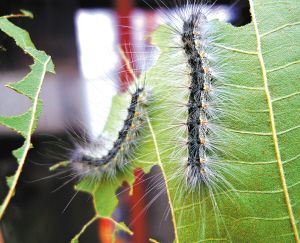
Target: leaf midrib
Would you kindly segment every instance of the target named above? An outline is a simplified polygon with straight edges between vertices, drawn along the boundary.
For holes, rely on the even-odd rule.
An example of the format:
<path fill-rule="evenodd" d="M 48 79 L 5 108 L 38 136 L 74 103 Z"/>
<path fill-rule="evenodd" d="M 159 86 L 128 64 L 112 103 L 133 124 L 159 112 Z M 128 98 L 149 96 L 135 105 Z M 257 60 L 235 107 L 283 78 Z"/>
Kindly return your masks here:
<path fill-rule="evenodd" d="M 35 117 L 36 112 L 39 98 L 39 96 L 45 75 L 46 74 L 47 66 L 51 59 L 49 56 L 45 62 L 46 63 L 42 63 L 43 67 L 42 74 L 36 94 L 33 100 L 31 117 L 28 131 L 27 133 L 25 143 L 24 141 L 25 146 L 19 164 L 18 168 L 16 172 L 13 176 L 14 176 L 14 179 L 7 195 L 2 205 L 1 204 L 0 216 L 0 220 L 2 217 L 11 199 L 14 195 L 15 189 L 16 186 L 21 173 L 29 150 L 31 146 L 31 135 L 33 132 Z"/>
<path fill-rule="evenodd" d="M 287 207 L 288 212 L 290 221 L 295 238 L 296 242 L 300 242 L 299 235 L 292 207 L 288 190 L 285 176 L 281 158 L 276 129 L 275 119 L 273 109 L 272 101 L 270 92 L 269 87 L 267 74 L 264 60 L 261 47 L 261 36 L 259 32 L 255 13 L 254 4 L 253 0 L 249 0 L 251 14 L 255 32 L 257 44 L 257 53 L 262 72 L 264 87 L 265 92 L 268 106 L 273 140 L 276 159 L 279 172 L 285 200 Z"/>

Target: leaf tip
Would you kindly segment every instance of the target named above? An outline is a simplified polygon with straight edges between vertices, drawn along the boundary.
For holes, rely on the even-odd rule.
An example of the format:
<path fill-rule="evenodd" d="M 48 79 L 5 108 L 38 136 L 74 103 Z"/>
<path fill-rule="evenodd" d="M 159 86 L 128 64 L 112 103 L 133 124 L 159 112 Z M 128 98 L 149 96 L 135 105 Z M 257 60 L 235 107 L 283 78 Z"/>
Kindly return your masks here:
<path fill-rule="evenodd" d="M 33 19 L 34 17 L 32 13 L 33 12 L 27 11 L 29 10 L 20 9 L 20 12 L 25 16 L 23 17 L 27 17 Z"/>

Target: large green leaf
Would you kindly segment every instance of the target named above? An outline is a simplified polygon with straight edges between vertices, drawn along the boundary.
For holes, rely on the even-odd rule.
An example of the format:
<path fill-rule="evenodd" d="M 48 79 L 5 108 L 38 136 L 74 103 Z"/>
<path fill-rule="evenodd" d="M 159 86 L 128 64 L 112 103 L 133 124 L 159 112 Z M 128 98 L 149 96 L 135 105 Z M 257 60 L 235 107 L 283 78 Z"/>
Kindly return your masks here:
<path fill-rule="evenodd" d="M 239 28 L 212 20 L 211 24 L 217 30 L 218 36 L 214 41 L 212 49 L 223 59 L 222 66 L 216 68 L 220 70 L 224 77 L 220 86 L 226 98 L 222 106 L 222 129 L 215 132 L 223 139 L 219 142 L 224 145 L 221 152 L 217 151 L 219 160 L 224 163 L 224 184 L 212 191 L 205 189 L 201 191 L 187 192 L 182 184 L 183 175 L 176 175 L 178 164 L 184 160 L 180 153 L 174 153 L 174 143 L 180 139 L 176 129 L 171 129 L 177 116 L 176 108 L 178 95 L 172 85 L 175 79 L 185 78 L 185 74 L 177 72 L 176 64 L 186 62 L 174 55 L 174 48 L 169 44 L 173 37 L 165 27 L 160 28 L 153 37 L 154 43 L 161 49 L 160 57 L 154 68 L 147 75 L 147 79 L 153 90 L 154 102 L 150 105 L 154 108 L 147 119 L 148 127 L 145 143 L 140 150 L 138 158 L 149 165 L 156 164 L 160 166 L 165 182 L 175 234 L 175 242 L 211 242 L 215 241 L 252 242 L 299 242 L 299 228 L 300 210 L 299 206 L 300 194 L 300 183 L 298 177 L 298 170 L 300 166 L 299 144 L 300 134 L 300 77 L 299 65 L 300 49 L 299 41 L 300 37 L 300 7 L 296 0 L 277 1 L 263 0 L 250 0 L 252 23 Z M 80 189 L 92 193 L 97 216 L 102 217 L 110 217 L 117 204 L 115 192 L 124 179 L 132 184 L 132 176 L 129 175 L 118 179 L 115 183 L 93 185 L 83 182 L 79 185 Z M 139 164 L 137 160 L 134 166 L 144 168 L 144 164 Z"/>
<path fill-rule="evenodd" d="M 226 92 L 226 99 L 221 107 L 223 114 L 220 133 L 222 150 L 218 155 L 219 160 L 224 162 L 227 172 L 222 175 L 232 187 L 223 186 L 220 190 L 216 189 L 214 193 L 208 191 L 202 192 L 185 193 L 180 190 L 181 178 L 169 179 L 174 177 L 174 163 L 167 163 L 170 157 L 168 153 L 162 153 L 162 167 L 167 179 L 167 187 L 177 242 L 223 241 L 244 242 L 286 242 L 299 240 L 298 231 L 300 189 L 297 170 L 300 164 L 299 150 L 300 128 L 299 124 L 300 88 L 298 63 L 299 65 L 300 47 L 297 43 L 300 37 L 299 23 L 300 9 L 295 1 L 273 2 L 272 1 L 250 1 L 252 19 L 252 23 L 239 28 L 217 22 L 210 24 L 217 29 L 218 37 L 214 42 L 214 51 L 224 59 L 223 66 L 219 67 L 224 77 L 219 88 Z M 161 48 L 161 55 L 151 78 L 159 81 L 158 87 L 165 87 L 159 83 L 171 82 L 179 73 L 166 65 L 173 65 L 169 60 L 174 52 L 168 43 L 172 36 L 168 36 L 163 27 L 155 37 L 155 41 Z M 153 131 L 156 135 L 158 146 L 162 152 L 167 149 L 165 145 L 169 137 L 174 137 L 174 131 L 160 135 L 161 127 L 171 127 L 170 118 L 153 123 Z M 173 102 L 179 94 L 166 92 L 164 101 L 168 110 L 173 108 L 167 104 Z M 163 116 L 168 117 L 168 111 L 162 111 Z M 185 159 L 179 156 L 178 161 Z M 179 61 L 173 60 L 174 65 Z"/>
<path fill-rule="evenodd" d="M 16 44 L 27 54 L 33 58 L 34 62 L 30 67 L 31 69 L 30 73 L 19 82 L 9 84 L 6 86 L 28 97 L 32 102 L 32 106 L 24 113 L 18 116 L 14 116 L 8 117 L 0 116 L 0 124 L 1 124 L 21 134 L 25 139 L 23 146 L 12 152 L 17 159 L 18 163 L 18 168 L 14 175 L 8 178 L 7 181 L 9 187 L 9 191 L 0 207 L 0 219 L 1 219 L 10 201 L 14 194 L 18 179 L 22 171 L 23 166 L 25 162 L 28 151 L 32 147 L 31 142 L 31 134 L 35 131 L 42 107 L 42 103 L 39 96 L 42 85 L 46 72 L 50 72 L 54 73 L 54 66 L 50 58 L 45 52 L 37 50 L 32 42 L 28 33 L 24 30 L 18 27 L 8 20 L 8 18 L 29 16 L 27 17 L 33 17 L 28 11 L 23 11 L 23 14 L 0 17 L 0 30 L 15 40 Z"/>

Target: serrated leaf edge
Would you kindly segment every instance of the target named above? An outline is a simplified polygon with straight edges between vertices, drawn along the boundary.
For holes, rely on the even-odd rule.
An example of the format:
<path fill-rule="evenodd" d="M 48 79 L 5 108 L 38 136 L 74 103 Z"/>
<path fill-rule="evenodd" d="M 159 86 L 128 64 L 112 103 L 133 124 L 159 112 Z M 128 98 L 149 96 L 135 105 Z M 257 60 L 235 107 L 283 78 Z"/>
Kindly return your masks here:
<path fill-rule="evenodd" d="M 36 95 L 33 100 L 33 103 L 31 107 L 32 109 L 32 113 L 28 130 L 25 142 L 24 141 L 25 146 L 20 160 L 19 161 L 19 165 L 17 170 L 15 174 L 14 175 L 14 179 L 8 193 L 5 198 L 0 208 L 0 220 L 1 220 L 8 205 L 11 199 L 14 195 L 16 184 L 17 186 L 18 179 L 22 171 L 25 160 L 29 150 L 31 147 L 31 135 L 33 132 L 34 125 L 35 119 L 35 111 L 36 111 L 39 99 L 39 96 L 43 82 L 41 81 L 39 84 L 36 94 Z M 46 60 L 46 62 L 42 64 L 43 66 L 43 73 L 40 79 L 41 80 L 43 80 L 45 76 L 47 68 L 47 66 L 51 59 L 50 55 Z"/>

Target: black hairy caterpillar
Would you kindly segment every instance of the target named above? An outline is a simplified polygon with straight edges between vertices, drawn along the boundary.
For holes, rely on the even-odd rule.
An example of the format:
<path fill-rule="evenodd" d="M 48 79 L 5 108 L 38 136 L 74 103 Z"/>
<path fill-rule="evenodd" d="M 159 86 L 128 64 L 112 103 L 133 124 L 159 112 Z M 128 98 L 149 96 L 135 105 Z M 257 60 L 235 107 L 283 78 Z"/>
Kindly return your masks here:
<path fill-rule="evenodd" d="M 103 177 L 108 178 L 113 178 L 118 171 L 123 171 L 130 162 L 135 149 L 137 145 L 138 138 L 143 130 L 145 120 L 144 119 L 146 111 L 145 109 L 149 100 L 149 90 L 144 86 L 142 87 L 137 87 L 135 91 L 131 94 L 130 103 L 127 109 L 127 115 L 123 122 L 123 124 L 117 135 L 116 139 L 111 142 L 112 139 L 107 138 L 104 134 L 100 136 L 94 141 L 88 143 L 78 147 L 73 153 L 70 160 L 71 166 L 76 173 L 82 177 L 91 176 L 99 179 Z"/>
<path fill-rule="evenodd" d="M 164 71 L 164 75 L 160 77 L 151 77 L 152 80 L 158 79 L 156 92 L 158 97 L 154 99 L 161 99 L 163 111 L 160 115 L 159 119 L 165 122 L 169 129 L 156 128 L 165 133 L 167 140 L 163 142 L 164 151 L 171 151 L 168 156 L 171 164 L 177 163 L 177 166 L 172 165 L 172 170 L 177 170 L 170 179 L 180 178 L 179 187 L 185 186 L 186 191 L 201 192 L 204 185 L 211 193 L 218 188 L 227 189 L 232 187 L 225 175 L 231 174 L 228 163 L 224 163 L 223 158 L 227 156 L 226 152 L 227 141 L 232 135 L 228 133 L 223 122 L 223 117 L 236 116 L 227 108 L 234 103 L 235 96 L 224 83 L 227 81 L 223 69 L 226 64 L 225 60 L 230 57 L 224 57 L 223 50 L 217 47 L 220 36 L 216 25 L 215 25 L 213 9 L 199 1 L 192 1 L 179 6 L 174 9 L 161 10 L 163 23 L 159 31 L 163 40 L 160 40 L 161 55 L 158 61 L 160 69 Z M 163 7 L 167 7 L 162 1 L 158 1 Z"/>
<path fill-rule="evenodd" d="M 203 65 L 203 61 L 197 48 L 195 40 L 201 39 L 201 34 L 197 32 L 199 24 L 199 16 L 192 14 L 188 20 L 183 23 L 183 31 L 182 36 L 183 48 L 187 57 L 191 72 L 190 71 L 191 81 L 189 88 L 190 92 L 188 100 L 188 116 L 187 120 L 188 136 L 188 160 L 187 167 L 190 167 L 190 171 L 191 175 L 188 178 L 194 177 L 199 175 L 201 181 L 205 181 L 205 163 L 206 149 L 205 145 L 206 141 L 205 138 L 208 133 L 208 129 L 205 127 L 207 123 L 207 113 L 205 109 L 205 96 L 209 96 L 209 90 L 208 88 L 211 84 L 211 80 L 205 76 L 205 69 Z"/>

